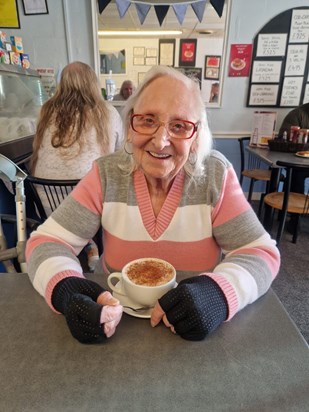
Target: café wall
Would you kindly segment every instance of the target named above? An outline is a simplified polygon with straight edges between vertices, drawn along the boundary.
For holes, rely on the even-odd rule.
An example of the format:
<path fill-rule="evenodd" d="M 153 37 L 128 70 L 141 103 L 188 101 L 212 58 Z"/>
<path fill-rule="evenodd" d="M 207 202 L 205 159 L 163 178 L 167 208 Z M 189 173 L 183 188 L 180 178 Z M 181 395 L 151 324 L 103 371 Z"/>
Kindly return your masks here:
<path fill-rule="evenodd" d="M 93 32 L 91 12 L 97 0 L 48 0 L 49 15 L 23 16 L 22 0 L 17 0 L 18 4 L 21 29 L 5 29 L 8 35 L 19 35 L 23 37 L 24 47 L 34 65 L 38 67 L 54 67 L 56 71 L 71 61 L 78 60 L 84 61 L 94 67 L 94 60 Z M 237 43 L 252 43 L 255 36 L 266 23 L 278 14 L 290 8 L 308 5 L 306 0 L 231 0 L 230 20 L 227 45 L 227 58 L 225 63 L 221 107 L 217 108 L 213 107 L 208 110 L 208 116 L 211 128 L 215 137 L 224 137 L 229 138 L 250 133 L 252 114 L 255 109 L 246 107 L 246 102 L 249 78 L 245 77 L 236 78 L 227 76 L 227 69 L 230 45 Z M 277 129 L 279 128 L 283 118 L 290 109 L 277 109 L 278 114 Z M 201 56 L 202 60 L 207 51 L 205 50 Z"/>

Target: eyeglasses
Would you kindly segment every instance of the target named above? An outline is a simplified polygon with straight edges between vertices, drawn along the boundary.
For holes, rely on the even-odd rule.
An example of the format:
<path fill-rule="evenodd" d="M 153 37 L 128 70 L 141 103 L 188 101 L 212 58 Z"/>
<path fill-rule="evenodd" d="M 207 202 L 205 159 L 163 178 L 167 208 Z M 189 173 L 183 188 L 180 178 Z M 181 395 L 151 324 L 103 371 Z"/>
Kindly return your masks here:
<path fill-rule="evenodd" d="M 198 123 L 194 123 L 190 121 L 182 120 L 173 120 L 165 123 L 159 120 L 152 115 L 135 114 L 131 116 L 131 126 L 134 131 L 141 134 L 147 135 L 151 135 L 155 134 L 160 127 L 164 126 L 168 133 L 170 137 L 177 139 L 190 139 L 198 129 Z"/>

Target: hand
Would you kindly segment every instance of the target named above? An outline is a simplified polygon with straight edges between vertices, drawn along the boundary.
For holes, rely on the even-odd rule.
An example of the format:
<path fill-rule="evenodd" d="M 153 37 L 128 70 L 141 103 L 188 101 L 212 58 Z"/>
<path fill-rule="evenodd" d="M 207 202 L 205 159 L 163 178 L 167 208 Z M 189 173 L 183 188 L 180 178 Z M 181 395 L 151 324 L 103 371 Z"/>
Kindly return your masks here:
<path fill-rule="evenodd" d="M 56 286 L 52 295 L 52 302 L 54 307 L 59 311 L 64 314 L 69 328 L 73 336 L 82 343 L 98 343 L 113 335 L 118 324 L 121 318 L 123 309 L 118 300 L 114 298 L 98 284 L 89 280 L 76 277 L 72 277 L 61 280 Z"/>
<path fill-rule="evenodd" d="M 193 340 L 202 340 L 210 333 L 216 329 L 227 317 L 227 303 L 224 295 L 220 287 L 209 277 L 205 275 L 201 275 L 186 279 L 180 282 L 176 288 L 168 292 L 162 297 L 159 300 L 152 311 L 151 324 L 154 327 L 162 320 L 167 327 L 171 328 L 172 332 L 177 333 L 184 339 Z"/>

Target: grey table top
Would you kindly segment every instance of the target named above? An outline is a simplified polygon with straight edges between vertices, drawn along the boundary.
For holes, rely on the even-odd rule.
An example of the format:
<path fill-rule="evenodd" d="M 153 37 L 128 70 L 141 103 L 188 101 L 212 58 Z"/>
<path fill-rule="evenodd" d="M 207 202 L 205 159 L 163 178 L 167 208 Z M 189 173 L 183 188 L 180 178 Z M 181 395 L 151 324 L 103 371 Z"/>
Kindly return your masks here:
<path fill-rule="evenodd" d="M 272 290 L 253 304 L 243 310 L 230 322 L 224 324 L 213 334 L 201 342 L 186 341 L 175 335 L 162 325 L 152 329 L 148 319 L 140 319 L 124 315 L 115 335 L 103 345 L 82 345 L 72 338 L 66 326 L 64 316 L 54 314 L 33 288 L 26 274 L 0 274 L 1 385 L 0 410 L 6 412 L 33 411 L 124 411 L 128 412 L 151 411 L 230 411 L 272 411 L 309 411 L 309 353 L 307 345 Z M 99 277 L 92 274 L 91 278 L 102 283 Z"/>
<path fill-rule="evenodd" d="M 246 149 L 253 154 L 261 159 L 267 164 L 272 167 L 277 167 L 276 164 L 277 161 L 281 161 L 288 162 L 292 163 L 296 165 L 304 165 L 309 167 L 309 158 L 304 158 L 296 156 L 294 153 L 280 152 L 276 151 L 272 151 L 267 148 L 263 148 L 253 147 L 248 146 Z"/>

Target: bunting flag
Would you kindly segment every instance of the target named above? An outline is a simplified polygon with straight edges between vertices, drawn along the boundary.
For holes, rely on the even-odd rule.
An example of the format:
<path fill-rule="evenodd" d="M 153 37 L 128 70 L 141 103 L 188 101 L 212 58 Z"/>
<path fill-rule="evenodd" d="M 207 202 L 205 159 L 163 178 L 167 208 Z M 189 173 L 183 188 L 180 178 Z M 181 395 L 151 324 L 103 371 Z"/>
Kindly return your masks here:
<path fill-rule="evenodd" d="M 109 3 L 112 1 L 110 0 L 98 0 L 98 4 L 99 14 L 101 14 Z"/>
<path fill-rule="evenodd" d="M 141 24 L 143 24 L 151 7 L 150 5 L 145 4 L 135 3 L 135 5 L 139 19 Z"/>
<path fill-rule="evenodd" d="M 164 0 L 160 5 L 159 2 L 146 0 L 116 0 L 117 9 L 121 18 L 125 15 L 131 3 L 134 3 L 135 5 L 140 22 L 143 24 L 151 7 L 153 5 L 160 25 L 161 26 L 168 12 L 170 6 L 172 6 L 179 23 L 182 24 L 188 7 L 190 4 L 199 21 L 202 22 L 207 0 L 191 0 L 179 2 L 170 0 L 171 1 Z M 219 17 L 222 17 L 225 0 L 209 0 Z M 99 13 L 102 13 L 111 0 L 98 0 Z"/>
<path fill-rule="evenodd" d="M 171 6 L 173 7 L 175 14 L 180 24 L 182 24 L 187 10 L 188 5 L 187 3 L 184 3 L 175 5 Z M 206 5 L 206 2 L 205 3 Z"/>
<path fill-rule="evenodd" d="M 130 6 L 131 2 L 130 0 L 116 0 L 116 3 L 120 18 L 123 18 L 127 11 Z"/>
<path fill-rule="evenodd" d="M 163 21 L 167 14 L 169 9 L 169 6 L 163 5 L 165 6 L 154 6 L 155 10 L 160 26 L 161 26 Z"/>
<path fill-rule="evenodd" d="M 219 17 L 222 17 L 223 10 L 224 6 L 225 0 L 210 0 L 211 5 L 213 6 Z"/>
<path fill-rule="evenodd" d="M 203 16 L 206 4 L 206 1 L 198 1 L 198 2 L 191 4 L 191 6 L 195 13 L 200 23 L 202 22 L 203 18 Z"/>

